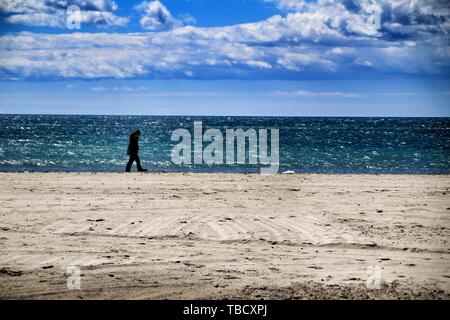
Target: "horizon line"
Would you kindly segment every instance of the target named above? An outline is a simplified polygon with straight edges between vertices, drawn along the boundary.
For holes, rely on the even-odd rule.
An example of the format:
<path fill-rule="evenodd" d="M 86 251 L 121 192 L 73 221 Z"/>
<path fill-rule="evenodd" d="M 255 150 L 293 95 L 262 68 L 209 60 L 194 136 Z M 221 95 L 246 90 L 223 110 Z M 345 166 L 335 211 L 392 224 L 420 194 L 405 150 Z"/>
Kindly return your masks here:
<path fill-rule="evenodd" d="M 450 116 L 406 116 L 396 116 L 384 115 L 386 116 L 378 115 L 367 115 L 363 116 L 357 115 L 341 115 L 337 116 L 329 115 L 316 115 L 318 116 L 310 115 L 207 115 L 171 114 L 82 114 L 70 113 L 66 114 L 52 113 L 0 113 L 0 116 L 107 116 L 114 117 L 112 116 L 123 117 L 183 117 L 242 117 L 257 118 L 255 117 L 264 118 L 272 118 L 276 117 L 281 118 L 450 118 Z"/>

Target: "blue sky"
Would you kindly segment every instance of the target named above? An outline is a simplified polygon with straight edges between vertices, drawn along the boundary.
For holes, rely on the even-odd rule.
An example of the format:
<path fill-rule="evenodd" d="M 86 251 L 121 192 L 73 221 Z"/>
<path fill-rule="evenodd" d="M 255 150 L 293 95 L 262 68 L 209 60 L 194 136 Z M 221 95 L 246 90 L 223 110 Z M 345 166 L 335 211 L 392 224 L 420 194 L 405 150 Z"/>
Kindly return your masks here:
<path fill-rule="evenodd" d="M 432 0 L 424 2 L 409 0 L 323 0 L 319 1 L 285 0 L 180 0 L 169 1 L 53 0 L 46 1 L 28 0 L 20 1 L 0 0 L 0 113 L 117 114 L 247 115 L 330 116 L 450 116 L 450 48 L 449 44 L 450 8 L 446 1 Z M 66 8 L 72 4 L 80 6 L 81 27 L 78 31 L 66 28 Z"/>

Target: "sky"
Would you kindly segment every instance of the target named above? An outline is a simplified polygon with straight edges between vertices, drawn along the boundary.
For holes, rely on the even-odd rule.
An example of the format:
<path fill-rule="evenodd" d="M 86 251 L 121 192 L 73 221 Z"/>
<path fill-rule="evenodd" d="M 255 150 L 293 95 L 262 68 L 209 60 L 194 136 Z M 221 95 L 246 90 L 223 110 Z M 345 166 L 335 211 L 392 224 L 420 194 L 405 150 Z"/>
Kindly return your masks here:
<path fill-rule="evenodd" d="M 121 1 L 105 0 L 0 0 L 0 113 L 196 115 L 322 116 L 450 116 L 450 3 L 445 0 L 218 0 Z M 67 10 L 73 4 L 78 11 Z"/>

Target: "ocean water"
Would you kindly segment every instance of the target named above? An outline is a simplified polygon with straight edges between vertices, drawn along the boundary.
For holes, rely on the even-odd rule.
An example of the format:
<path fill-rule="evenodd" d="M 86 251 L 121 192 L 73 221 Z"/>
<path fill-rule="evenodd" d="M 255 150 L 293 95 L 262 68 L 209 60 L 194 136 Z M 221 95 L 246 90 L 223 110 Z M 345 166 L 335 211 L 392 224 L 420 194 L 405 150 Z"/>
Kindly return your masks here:
<path fill-rule="evenodd" d="M 126 153 L 129 133 L 138 128 L 143 132 L 140 141 L 140 155 L 144 166 L 152 171 L 259 172 L 260 165 L 174 165 L 171 160 L 171 151 L 175 143 L 170 140 L 172 131 L 179 128 L 188 129 L 193 135 L 193 121 L 203 121 L 203 130 L 210 128 L 224 129 L 278 128 L 280 136 L 280 172 L 287 170 L 310 173 L 450 173 L 450 118 L 334 118 L 286 117 L 199 117 L 169 116 L 66 116 L 44 115 L 0 115 L 0 171 L 14 172 L 19 171 L 122 172 L 128 159 Z"/>

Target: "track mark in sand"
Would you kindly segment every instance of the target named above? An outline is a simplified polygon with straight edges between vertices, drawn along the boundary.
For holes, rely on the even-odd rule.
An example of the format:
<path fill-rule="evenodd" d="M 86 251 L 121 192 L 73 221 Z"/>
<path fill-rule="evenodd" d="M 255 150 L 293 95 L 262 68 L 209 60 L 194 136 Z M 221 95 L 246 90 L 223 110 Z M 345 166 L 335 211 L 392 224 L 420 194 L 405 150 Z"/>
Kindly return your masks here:
<path fill-rule="evenodd" d="M 14 276 L 21 276 L 23 273 L 24 272 L 20 270 L 14 271 L 16 270 L 11 270 L 8 268 L 2 268 L 0 269 L 0 273 L 1 275 Z"/>
<path fill-rule="evenodd" d="M 314 239 L 316 244 L 325 244 L 342 243 L 340 242 L 347 243 L 364 242 L 367 241 L 360 236 L 360 235 L 355 233 L 352 229 L 348 228 L 344 228 L 341 224 L 328 222 L 324 221 L 321 217 L 317 217 L 309 216 L 308 218 L 312 226 L 312 230 L 315 230 L 314 235 Z"/>
<path fill-rule="evenodd" d="M 287 220 L 281 218 L 274 221 L 270 221 L 270 223 L 275 224 L 284 229 L 286 233 L 286 240 L 295 241 L 313 241 L 315 237 L 313 234 L 318 234 L 312 230 L 312 226 L 309 222 L 302 218 L 302 222 L 298 222 L 297 219 L 291 219 Z"/>
<path fill-rule="evenodd" d="M 250 227 L 253 220 L 245 219 L 241 219 L 243 220 L 235 220 L 234 222 L 237 227 L 240 228 L 240 229 L 244 235 L 246 235 L 245 240 L 254 238 L 255 234 L 255 230 L 251 227 Z"/>
<path fill-rule="evenodd" d="M 234 229 L 237 230 L 237 234 L 239 235 L 239 239 L 248 239 L 252 238 L 252 233 L 253 235 L 252 229 L 246 226 L 250 225 L 252 224 L 248 224 L 246 225 L 236 219 L 235 219 L 230 222 L 226 223 Z"/>
<path fill-rule="evenodd" d="M 273 232 L 274 230 L 278 235 L 272 240 L 281 241 L 288 241 L 295 242 L 299 239 L 294 231 L 293 233 L 291 228 L 290 230 L 290 226 L 282 225 L 284 224 L 279 223 L 278 219 L 276 220 L 266 219 L 262 219 L 258 222 L 262 222 L 263 225 L 267 228 Z"/>
<path fill-rule="evenodd" d="M 37 233 L 42 234 L 48 234 L 46 233 L 55 234 L 78 233 L 80 233 L 87 232 L 92 226 L 91 224 L 85 221 L 79 222 L 68 221 L 68 222 L 59 221 L 46 226 L 43 226 L 43 228 L 38 230 Z"/>
<path fill-rule="evenodd" d="M 181 235 L 182 233 L 181 229 L 182 225 L 179 221 L 179 219 L 169 218 L 171 219 L 166 219 L 168 220 L 163 223 L 161 223 L 159 228 L 153 230 L 158 235 Z"/>
<path fill-rule="evenodd" d="M 301 241 L 308 241 L 317 245 L 331 243 L 343 243 L 366 242 L 360 237 L 354 236 L 348 232 L 352 230 L 346 230 L 342 228 L 335 227 L 319 219 L 308 216 L 303 216 L 300 218 L 294 219 L 280 218 L 275 220 L 263 219 L 259 219 L 259 224 L 272 233 L 276 240 L 282 240 L 294 242 Z"/>
<path fill-rule="evenodd" d="M 232 233 L 228 227 L 222 224 L 223 225 L 218 225 L 218 223 L 213 221 L 210 221 L 206 223 L 214 233 L 214 235 L 212 237 L 213 239 L 217 237 L 215 237 L 216 235 L 219 239 L 220 240 L 229 240 L 234 239 L 236 238 L 232 237 Z"/>
<path fill-rule="evenodd" d="M 205 223 L 213 233 L 198 233 L 200 238 L 209 238 L 222 240 L 246 240 L 258 238 L 275 241 L 289 241 L 293 242 L 302 241 L 308 241 L 321 242 L 316 236 L 320 230 L 309 221 L 304 221 L 293 224 L 291 220 L 287 221 L 278 219 L 274 220 L 261 218 L 256 219 L 242 218 L 233 220 L 231 219 L 222 222 L 210 221 Z M 193 228 L 194 233 L 197 231 Z"/>
<path fill-rule="evenodd" d="M 270 226 L 267 222 L 267 220 L 257 219 L 259 220 L 253 220 L 253 224 L 258 225 L 262 228 L 263 232 L 267 233 L 268 234 L 270 239 L 267 240 L 274 240 L 278 241 L 285 240 L 283 236 L 284 235 L 282 231 L 280 233 L 280 228 Z M 258 229 L 258 233 L 260 232 Z M 263 238 L 262 236 L 259 238 Z"/>
<path fill-rule="evenodd" d="M 145 237 L 158 236 L 162 234 L 159 232 L 166 222 L 161 219 L 162 218 L 157 218 L 152 220 L 152 221 L 139 226 L 138 227 L 139 230 L 135 230 L 135 234 L 134 235 L 138 235 L 142 237 Z M 130 234 L 133 235 L 132 233 Z"/>

